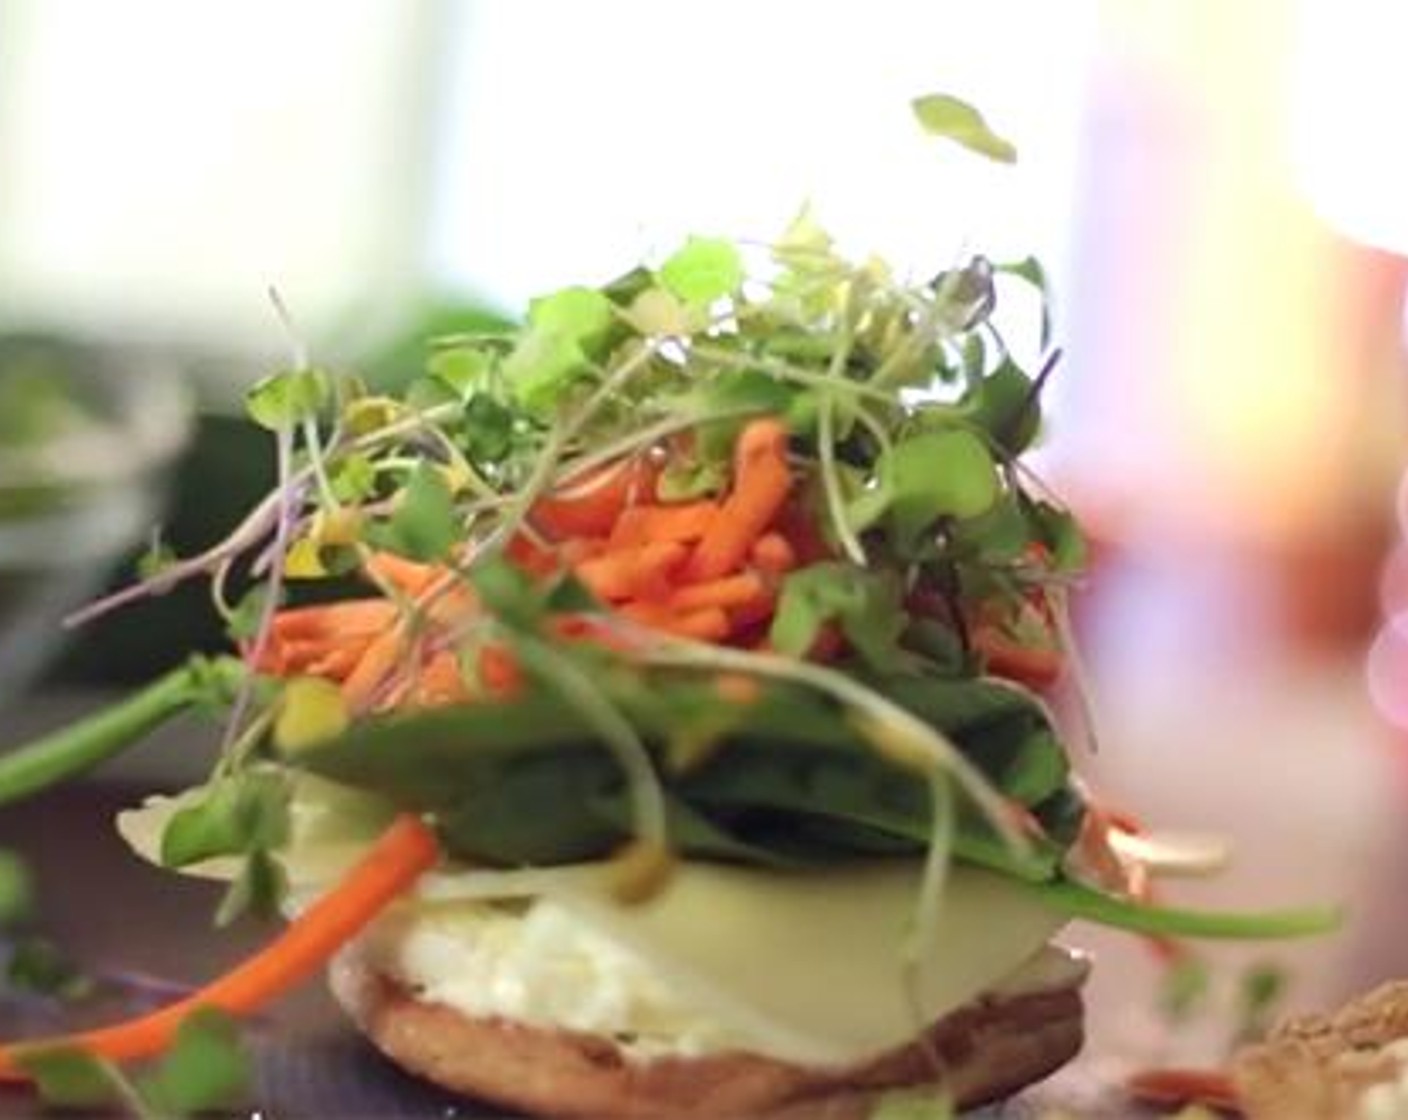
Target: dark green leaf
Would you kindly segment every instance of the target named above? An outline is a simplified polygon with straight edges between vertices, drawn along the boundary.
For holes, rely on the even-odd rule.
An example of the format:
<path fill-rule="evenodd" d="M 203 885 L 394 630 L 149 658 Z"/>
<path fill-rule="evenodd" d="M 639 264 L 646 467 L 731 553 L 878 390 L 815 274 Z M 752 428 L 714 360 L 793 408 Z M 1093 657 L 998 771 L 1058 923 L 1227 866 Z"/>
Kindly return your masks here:
<path fill-rule="evenodd" d="M 81 999 L 93 990 L 94 983 L 92 977 L 86 974 L 51 941 L 40 937 L 29 937 L 16 943 L 6 971 L 7 982 L 14 989 L 68 1001 Z"/>
<path fill-rule="evenodd" d="M 919 122 L 928 133 L 951 140 L 973 151 L 999 162 L 1014 163 L 1018 154 L 1014 146 L 991 130 L 982 116 L 974 107 L 956 97 L 944 94 L 931 94 L 914 99 L 912 108 Z"/>
<path fill-rule="evenodd" d="M 1039 396 L 1033 381 L 1009 359 L 1004 361 L 989 375 L 974 383 L 961 402 L 961 407 L 970 421 L 987 431 L 997 445 L 1014 458 L 1030 446 L 1040 427 L 1041 415 Z"/>
<path fill-rule="evenodd" d="M 1084 569 L 1088 558 L 1085 537 L 1075 516 L 1069 511 L 1044 502 L 1032 502 L 1029 507 L 1029 516 L 1033 521 L 1040 539 L 1049 552 L 1053 568 L 1059 572 L 1076 572 Z"/>
<path fill-rule="evenodd" d="M 684 246 L 668 259 L 660 269 L 659 276 L 662 286 L 687 304 L 705 305 L 735 292 L 742 285 L 745 275 L 743 265 L 737 250 L 730 242 L 719 239 L 691 237 Z"/>
<path fill-rule="evenodd" d="M 257 849 L 245 857 L 241 872 L 226 891 L 215 914 L 215 926 L 224 928 L 241 916 L 248 914 L 261 919 L 274 919 L 281 916 L 280 906 L 287 893 L 287 878 L 282 865 L 262 849 Z"/>
<path fill-rule="evenodd" d="M 502 462 L 511 452 L 514 442 L 514 414 L 487 394 L 476 394 L 469 401 L 465 411 L 461 445 L 471 461 L 481 464 L 496 464 Z"/>
<path fill-rule="evenodd" d="M 535 630 L 548 610 L 542 592 L 522 569 L 502 558 L 491 558 L 474 565 L 469 573 L 469 579 L 485 607 L 502 623 L 512 629 L 523 631 Z"/>
<path fill-rule="evenodd" d="M 0 928 L 8 925 L 28 915 L 32 907 L 32 888 L 29 874 L 23 862 L 11 852 L 0 849 Z"/>
<path fill-rule="evenodd" d="M 873 670 L 884 672 L 896 671 L 906 663 L 898 641 L 908 623 L 897 578 L 876 570 L 866 570 L 840 561 L 815 564 L 787 575 L 770 631 L 770 639 L 779 652 L 798 658 L 807 656 L 824 626 L 837 623 L 847 640 Z"/>
<path fill-rule="evenodd" d="M 439 469 L 433 464 L 422 462 L 416 468 L 401 495 L 394 512 L 387 522 L 369 527 L 367 534 L 374 545 L 418 561 L 444 560 L 461 538 L 460 524 L 449 489 Z"/>
<path fill-rule="evenodd" d="M 162 1115 L 186 1115 L 231 1107 L 239 1103 L 252 1083 L 253 1066 L 234 1021 L 217 1009 L 205 1007 L 193 1011 L 178 1028 L 173 1045 L 153 1072 L 139 1081 L 140 1089 Z"/>

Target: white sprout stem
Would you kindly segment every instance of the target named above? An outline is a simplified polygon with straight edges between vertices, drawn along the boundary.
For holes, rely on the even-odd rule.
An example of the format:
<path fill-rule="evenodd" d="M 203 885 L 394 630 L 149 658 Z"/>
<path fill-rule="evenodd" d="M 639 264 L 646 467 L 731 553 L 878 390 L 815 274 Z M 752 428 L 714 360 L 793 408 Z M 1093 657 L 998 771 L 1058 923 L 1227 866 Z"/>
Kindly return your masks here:
<path fill-rule="evenodd" d="M 655 643 L 642 649 L 642 657 L 653 664 L 686 668 L 713 668 L 791 681 L 831 696 L 867 721 L 860 729 L 873 746 L 898 762 L 929 774 L 950 773 L 1013 853 L 1030 855 L 1030 842 L 1017 826 L 1002 795 L 946 736 L 884 696 L 845 675 L 818 664 L 767 654 L 711 645 L 678 638 L 661 639 L 656 632 L 648 632 Z M 875 735 L 881 727 L 889 731 L 882 743 Z"/>
<path fill-rule="evenodd" d="M 873 386 L 874 378 L 869 382 L 835 377 L 828 372 L 808 369 L 777 358 L 763 355 L 749 355 L 713 346 L 694 344 L 690 350 L 699 357 L 735 369 L 747 368 L 760 370 L 782 379 L 812 386 L 827 387 L 854 395 L 892 404 L 896 401 L 893 393 Z"/>
<path fill-rule="evenodd" d="M 829 517 L 843 552 L 852 563 L 864 568 L 868 561 L 864 548 L 852 527 L 845 506 L 835 456 L 835 401 L 831 394 L 823 393 L 818 403 L 818 433 L 817 438 L 820 472 Z M 839 383 L 844 381 L 843 374 L 853 343 L 852 331 L 847 323 L 841 342 L 834 353 L 826 374 L 830 380 Z M 849 316 L 849 297 L 842 310 L 843 319 Z"/>
<path fill-rule="evenodd" d="M 278 485 L 275 492 L 277 515 L 275 531 L 274 555 L 270 567 L 266 596 L 261 606 L 260 618 L 254 639 L 245 658 L 247 671 L 236 694 L 226 725 L 222 743 L 222 754 L 237 740 L 254 692 L 255 670 L 267 649 L 283 585 L 283 558 L 286 553 L 297 508 L 301 501 L 301 485 L 290 479 L 293 435 L 291 427 L 282 427 L 276 435 Z"/>
<path fill-rule="evenodd" d="M 323 447 L 315 418 L 308 416 L 301 421 L 300 427 L 305 445 L 308 451 L 310 467 L 320 498 L 325 506 L 332 510 L 339 510 L 342 506 L 335 494 L 327 473 Z"/>
<path fill-rule="evenodd" d="M 955 825 L 955 817 L 951 790 L 946 776 L 936 773 L 929 778 L 932 809 L 932 824 L 911 925 L 901 949 L 902 972 L 906 1001 L 918 1035 L 930 1024 L 921 1000 L 927 976 L 925 966 L 932 958 L 932 951 L 936 944 L 943 897 L 951 867 Z"/>
<path fill-rule="evenodd" d="M 1066 660 L 1071 679 L 1072 689 L 1087 747 L 1092 755 L 1100 752 L 1098 730 L 1100 722 L 1088 671 L 1071 622 L 1068 590 L 1063 587 L 1053 587 L 1047 592 L 1051 599 L 1057 640 Z"/>

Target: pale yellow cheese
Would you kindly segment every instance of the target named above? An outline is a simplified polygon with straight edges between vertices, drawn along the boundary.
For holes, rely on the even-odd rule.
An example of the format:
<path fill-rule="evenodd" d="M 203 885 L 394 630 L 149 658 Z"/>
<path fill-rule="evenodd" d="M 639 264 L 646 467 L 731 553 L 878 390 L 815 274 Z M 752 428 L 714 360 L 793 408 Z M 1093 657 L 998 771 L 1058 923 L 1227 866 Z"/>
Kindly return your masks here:
<path fill-rule="evenodd" d="M 648 1035 L 651 1022 L 667 1021 L 716 1050 L 727 1040 L 734 1046 L 810 1065 L 842 1065 L 910 1040 L 922 1026 L 1002 982 L 1039 952 L 1064 920 L 1007 878 L 968 868 L 955 868 L 948 879 L 936 936 L 923 968 L 906 973 L 904 947 L 920 878 L 917 864 L 898 861 L 806 874 L 785 874 L 708 864 L 685 864 L 662 894 L 644 905 L 623 908 L 612 901 L 597 868 L 561 870 L 543 880 L 544 892 L 525 918 L 494 912 L 478 900 L 426 902 L 397 918 L 396 935 L 379 943 L 380 962 L 433 997 L 474 1015 L 501 1014 L 531 1022 Z M 615 1020 L 577 999 L 613 999 Z M 474 895 L 487 891 L 488 876 L 475 874 Z M 583 935 L 568 935 L 575 922 Z"/>

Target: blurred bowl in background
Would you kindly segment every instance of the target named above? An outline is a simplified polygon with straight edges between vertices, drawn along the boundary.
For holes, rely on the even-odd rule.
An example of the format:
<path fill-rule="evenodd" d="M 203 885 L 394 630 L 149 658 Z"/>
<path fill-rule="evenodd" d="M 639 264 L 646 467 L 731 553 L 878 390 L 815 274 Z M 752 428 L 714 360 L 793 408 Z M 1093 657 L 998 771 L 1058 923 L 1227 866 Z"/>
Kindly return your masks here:
<path fill-rule="evenodd" d="M 192 397 L 173 361 L 130 348 L 41 334 L 0 334 L 0 706 L 17 696 L 64 642 L 63 617 L 100 588 L 113 565 L 156 526 L 166 493 L 170 466 L 190 437 Z"/>

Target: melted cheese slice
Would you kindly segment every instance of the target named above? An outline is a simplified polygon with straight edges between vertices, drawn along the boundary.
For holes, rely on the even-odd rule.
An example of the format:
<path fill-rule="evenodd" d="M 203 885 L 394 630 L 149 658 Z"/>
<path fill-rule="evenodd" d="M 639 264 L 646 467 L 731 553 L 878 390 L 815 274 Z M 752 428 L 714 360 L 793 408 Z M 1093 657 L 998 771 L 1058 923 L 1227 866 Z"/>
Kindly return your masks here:
<path fill-rule="evenodd" d="M 607 988 L 623 989 L 615 1003 L 639 1005 L 643 1019 L 689 1023 L 697 1037 L 729 1040 L 733 1046 L 809 1065 L 846 1065 L 911 1040 L 921 1027 L 1006 980 L 1037 955 L 1064 920 L 1010 880 L 971 868 L 955 868 L 949 876 L 932 953 L 912 977 L 902 963 L 919 883 L 918 864 L 897 862 L 803 874 L 785 874 L 719 865 L 685 864 L 663 892 L 645 904 L 625 908 L 611 901 L 600 868 L 557 869 L 538 878 L 537 916 L 512 919 L 525 928 L 518 942 L 505 934 L 503 917 L 490 921 L 483 898 L 493 897 L 492 874 L 471 873 L 461 887 L 470 898 L 446 901 L 456 891 L 448 881 L 428 885 L 439 898 L 400 916 L 398 936 L 380 947 L 384 965 L 434 997 L 475 1015 L 499 1014 L 549 1025 L 634 1031 L 631 1015 L 621 1011 L 615 1023 L 581 1020 L 582 1004 L 567 1006 L 562 988 L 580 983 L 585 1001 Z M 1080 978 L 1083 965 L 1053 970 L 1049 959 L 1036 982 L 1049 985 Z M 529 874 L 506 874 L 505 893 L 520 897 Z M 556 971 L 556 954 L 574 959 L 571 971 Z M 467 993 L 456 981 L 473 975 L 473 990 Z M 507 1003 L 494 1003 L 494 988 L 507 992 Z M 558 990 L 533 992 L 539 982 L 556 985 Z M 569 934 L 572 921 L 591 937 Z M 557 931 L 553 939 L 537 936 L 548 926 Z M 396 960 L 397 944 L 405 947 L 405 960 Z M 428 954 L 428 933 L 437 947 Z"/>
<path fill-rule="evenodd" d="M 535 1006 L 564 1006 L 561 957 L 574 956 L 586 973 L 613 983 L 628 1003 L 664 1007 L 669 1017 L 701 1026 L 699 1035 L 790 1061 L 816 1065 L 850 1064 L 913 1038 L 919 1028 L 1008 979 L 1035 956 L 1066 920 L 1011 878 L 960 865 L 949 873 L 933 942 L 919 968 L 905 969 L 905 947 L 918 896 L 920 869 L 917 861 L 885 861 L 802 874 L 710 864 L 681 864 L 663 892 L 644 904 L 624 907 L 612 901 L 601 865 L 505 871 L 446 869 L 424 876 L 414 898 L 395 918 L 403 938 L 433 924 L 438 948 L 420 958 L 415 983 L 430 993 L 471 975 L 516 994 L 502 1005 L 476 993 L 470 1014 L 504 1013 L 533 1004 L 533 983 L 545 993 Z M 383 826 L 380 814 L 363 811 L 352 792 L 312 779 L 294 806 L 294 841 L 284 859 L 298 901 L 314 897 L 356 859 Z M 187 798 L 157 799 L 120 817 L 120 831 L 139 852 L 154 861 L 165 821 Z M 493 936 L 485 939 L 485 916 L 506 899 L 517 902 L 519 915 L 506 924 L 498 906 Z M 236 870 L 230 861 L 213 861 L 186 870 L 223 879 Z M 532 924 L 520 917 L 526 907 L 552 908 Z M 398 971 L 394 947 L 383 944 L 389 970 Z M 631 1031 L 629 1014 L 618 1025 Z"/>

